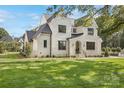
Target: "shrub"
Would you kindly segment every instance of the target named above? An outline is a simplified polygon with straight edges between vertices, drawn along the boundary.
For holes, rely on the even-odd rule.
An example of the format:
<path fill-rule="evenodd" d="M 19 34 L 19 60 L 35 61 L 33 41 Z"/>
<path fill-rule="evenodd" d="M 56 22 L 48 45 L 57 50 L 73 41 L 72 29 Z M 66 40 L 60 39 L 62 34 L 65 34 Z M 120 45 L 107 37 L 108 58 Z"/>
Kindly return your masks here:
<path fill-rule="evenodd" d="M 110 56 L 109 55 L 109 52 L 106 48 L 104 55 L 106 57 Z"/>
<path fill-rule="evenodd" d="M 102 51 L 105 52 L 106 48 L 104 47 L 103 46 Z"/>
<path fill-rule="evenodd" d="M 26 57 L 29 57 L 31 53 L 31 46 L 28 44 L 27 44 L 24 51 L 25 51 Z"/>
<path fill-rule="evenodd" d="M 106 47 L 102 48 L 102 52 L 104 52 L 102 54 L 106 57 L 110 55 L 113 56 L 118 56 L 119 52 L 121 52 L 121 48 L 120 47 L 114 48 L 115 47 L 112 48 L 108 47 L 104 48 Z"/>
<path fill-rule="evenodd" d="M 107 51 L 110 52 L 111 50 L 111 48 L 110 47 L 106 47 Z"/>
<path fill-rule="evenodd" d="M 112 48 L 112 52 L 121 52 L 121 48 L 119 47 L 115 48 Z"/>
<path fill-rule="evenodd" d="M 119 52 L 121 52 L 121 48 L 119 47 L 115 48 L 112 48 L 112 52 L 111 55 L 114 56 L 118 56 Z"/>
<path fill-rule="evenodd" d="M 116 51 L 118 52 L 121 52 L 121 48 L 119 47 L 118 46 Z"/>
<path fill-rule="evenodd" d="M 108 57 L 110 52 L 111 52 L 111 48 L 107 47 L 106 48 L 102 48 L 103 53 L 102 54 L 106 57 Z"/>
<path fill-rule="evenodd" d="M 116 48 L 112 48 L 112 50 L 111 48 L 112 52 L 116 52 Z"/>
<path fill-rule="evenodd" d="M 49 55 L 46 55 L 46 57 L 49 57 Z"/>
<path fill-rule="evenodd" d="M 55 56 L 56 55 L 52 55 L 53 59 Z"/>
<path fill-rule="evenodd" d="M 5 49 L 4 44 L 4 42 L 0 42 L 0 53 L 4 53 Z"/>
<path fill-rule="evenodd" d="M 26 44 L 24 47 L 24 50 L 19 52 L 21 53 L 20 54 L 24 56 L 25 57 L 29 57 L 31 54 L 31 45 L 30 44 Z"/>

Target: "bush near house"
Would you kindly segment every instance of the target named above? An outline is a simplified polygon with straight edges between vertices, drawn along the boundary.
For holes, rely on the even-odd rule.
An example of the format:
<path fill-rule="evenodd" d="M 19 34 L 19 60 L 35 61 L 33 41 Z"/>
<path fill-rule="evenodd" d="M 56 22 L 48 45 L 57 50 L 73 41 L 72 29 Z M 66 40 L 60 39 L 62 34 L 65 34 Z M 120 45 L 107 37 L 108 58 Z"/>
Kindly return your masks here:
<path fill-rule="evenodd" d="M 108 47 L 104 48 L 102 48 L 103 54 L 103 56 L 108 57 L 110 54 L 111 49 Z"/>
<path fill-rule="evenodd" d="M 5 49 L 4 44 L 3 42 L 0 42 L 0 54 L 4 53 Z"/>
<path fill-rule="evenodd" d="M 5 42 L 5 46 L 6 44 L 5 49 L 9 52 L 15 52 L 16 50 L 16 48 L 14 42 Z"/>
<path fill-rule="evenodd" d="M 22 51 L 20 51 L 20 55 L 24 56 L 25 57 L 29 57 L 31 54 L 31 45 L 30 44 L 26 44 L 24 47 L 24 50 Z"/>
<path fill-rule="evenodd" d="M 9 42 L 5 42 L 1 41 L 0 44 L 0 53 L 4 53 L 5 51 L 10 52 L 19 52 L 19 50 L 20 46 L 18 42 L 13 42 L 15 41 Z"/>
<path fill-rule="evenodd" d="M 120 47 L 114 48 L 115 47 L 111 48 L 109 47 L 105 47 L 103 48 L 102 49 L 102 53 L 103 51 L 102 55 L 104 55 L 106 57 L 111 56 L 109 55 L 114 56 L 118 56 L 119 52 L 121 52 L 122 49 Z"/>

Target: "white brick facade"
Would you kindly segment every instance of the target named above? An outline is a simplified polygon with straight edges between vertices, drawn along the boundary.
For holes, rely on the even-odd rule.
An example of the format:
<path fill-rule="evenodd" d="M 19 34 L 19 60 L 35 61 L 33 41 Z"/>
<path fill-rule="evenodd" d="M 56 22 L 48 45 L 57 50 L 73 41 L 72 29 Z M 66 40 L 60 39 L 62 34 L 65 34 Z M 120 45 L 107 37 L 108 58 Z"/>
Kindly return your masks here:
<path fill-rule="evenodd" d="M 48 23 L 48 24 L 52 32 L 52 34 L 41 33 L 35 38 L 33 38 L 33 43 L 32 56 L 42 57 L 49 56 L 77 56 L 77 55 L 81 57 L 88 56 L 96 56 L 101 55 L 101 46 L 102 40 L 97 34 L 97 26 L 95 22 L 96 21 L 93 21 L 93 25 L 89 27 L 74 27 L 74 19 L 58 16 L 54 18 Z M 58 41 L 66 41 L 66 50 L 59 50 L 58 47 Z M 86 42 L 95 42 L 95 50 L 87 50 L 86 46 Z M 66 33 L 60 33 L 58 30 L 58 25 L 65 25 L 66 27 Z M 76 34 L 84 33 L 82 35 L 74 37 L 72 37 L 72 34 L 74 34 L 72 31 L 73 28 L 76 28 Z M 76 44 L 77 40 L 79 42 L 80 52 L 79 54 L 76 54 Z M 93 28 L 94 30 L 94 34 L 92 35 L 88 35 L 88 28 Z M 47 40 L 47 48 L 44 48 L 44 40 Z M 44 24 L 46 21 L 47 23 L 47 18 L 43 17 L 43 22 L 40 23 Z"/>

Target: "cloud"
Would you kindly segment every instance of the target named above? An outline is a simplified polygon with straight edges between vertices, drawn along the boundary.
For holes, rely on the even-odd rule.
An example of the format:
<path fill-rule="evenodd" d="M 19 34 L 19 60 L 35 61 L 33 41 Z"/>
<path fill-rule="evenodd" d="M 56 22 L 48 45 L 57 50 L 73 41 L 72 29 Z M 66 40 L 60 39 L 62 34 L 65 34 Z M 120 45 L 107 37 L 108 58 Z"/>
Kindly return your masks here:
<path fill-rule="evenodd" d="M 41 15 L 33 13 L 27 15 L 32 18 L 34 20 L 39 20 L 41 16 Z"/>
<path fill-rule="evenodd" d="M 4 10 L 0 10 L 0 22 L 2 23 L 8 20 L 9 19 L 10 19 L 15 17 L 8 11 Z"/>
<path fill-rule="evenodd" d="M 71 13 L 73 14 L 68 16 L 68 17 L 76 19 L 84 16 L 85 14 L 86 13 L 82 13 L 77 10 L 76 10 Z"/>
<path fill-rule="evenodd" d="M 9 12 L 5 10 L 0 10 L 0 16 L 9 14 Z"/>
<path fill-rule="evenodd" d="M 0 11 L 0 23 L 2 23 L 6 20 L 8 13 L 7 11 L 1 10 Z"/>
<path fill-rule="evenodd" d="M 3 23 L 5 20 L 4 19 L 0 19 L 0 23 Z"/>
<path fill-rule="evenodd" d="M 32 13 L 26 13 L 28 14 L 22 13 L 17 13 L 4 10 L 0 10 L 0 23 L 3 23 L 11 19 L 22 18 L 23 17 L 27 17 L 31 19 L 33 20 L 31 21 L 36 21 L 40 20 L 41 15 L 40 14 Z"/>

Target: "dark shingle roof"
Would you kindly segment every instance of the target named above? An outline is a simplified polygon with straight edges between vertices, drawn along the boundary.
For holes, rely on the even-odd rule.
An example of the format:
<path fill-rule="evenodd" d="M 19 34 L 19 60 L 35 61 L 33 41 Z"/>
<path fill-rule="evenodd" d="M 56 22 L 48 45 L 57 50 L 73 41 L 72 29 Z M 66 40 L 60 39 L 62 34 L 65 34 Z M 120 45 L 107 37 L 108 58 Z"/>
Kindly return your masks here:
<path fill-rule="evenodd" d="M 66 39 L 70 39 L 78 37 L 82 35 L 83 35 L 83 33 L 80 33 L 76 34 L 72 34 L 72 36 Z"/>
<path fill-rule="evenodd" d="M 36 32 L 34 31 L 26 31 L 28 40 L 29 42 L 32 41 L 33 37 L 34 36 Z"/>
<path fill-rule="evenodd" d="M 38 30 L 37 32 L 36 30 L 35 36 L 34 34 L 33 38 L 37 37 L 37 35 L 39 35 L 41 33 L 51 34 L 52 32 L 48 24 L 47 23 L 42 25 L 41 25 Z"/>

